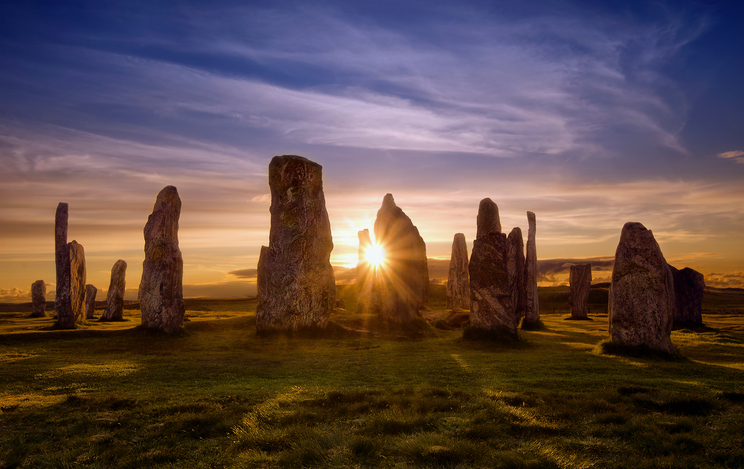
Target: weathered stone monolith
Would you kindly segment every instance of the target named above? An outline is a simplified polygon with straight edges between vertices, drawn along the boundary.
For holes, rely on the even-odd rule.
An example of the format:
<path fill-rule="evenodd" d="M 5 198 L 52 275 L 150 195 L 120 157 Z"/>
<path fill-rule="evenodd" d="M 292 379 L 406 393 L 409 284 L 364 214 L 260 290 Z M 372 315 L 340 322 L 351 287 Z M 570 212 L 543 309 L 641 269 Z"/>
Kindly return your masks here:
<path fill-rule="evenodd" d="M 85 248 L 74 240 L 69 243 L 70 269 L 70 290 L 71 306 L 75 322 L 80 322 L 85 319 L 86 277 L 86 267 L 84 249 Z"/>
<path fill-rule="evenodd" d="M 447 301 L 446 304 L 447 308 L 453 310 L 457 309 L 470 310 L 470 294 L 468 264 L 468 252 L 465 237 L 463 233 L 456 233 L 454 237 L 451 252 L 448 280 L 446 288 Z"/>
<path fill-rule="evenodd" d="M 675 301 L 674 325 L 702 325 L 702 304 L 705 285 L 704 275 L 688 267 L 679 270 L 671 266 L 674 281 Z"/>
<path fill-rule="evenodd" d="M 33 283 L 31 288 L 32 300 L 32 312 L 31 317 L 45 317 L 46 297 L 46 286 L 44 280 L 38 280 Z"/>
<path fill-rule="evenodd" d="M 145 249 L 145 258 L 138 296 L 141 312 L 142 327 L 171 334 L 182 327 L 185 312 L 183 300 L 183 259 L 179 248 L 178 233 L 181 203 L 176 186 L 166 186 L 157 196 L 152 213 L 149 217 L 144 229 Z"/>
<path fill-rule="evenodd" d="M 526 249 L 524 285 L 525 299 L 525 310 L 523 322 L 523 328 L 527 328 L 536 327 L 540 322 L 540 316 L 537 283 L 537 266 L 536 243 L 536 218 L 533 212 L 528 211 L 527 214 L 529 226 L 528 231 L 528 237 Z"/>
<path fill-rule="evenodd" d="M 126 282 L 126 275 L 127 263 L 120 259 L 113 266 L 111 270 L 110 283 L 107 293 L 106 306 L 104 312 L 99 321 L 119 321 L 123 320 L 123 311 Z"/>
<path fill-rule="evenodd" d="M 588 319 L 588 310 L 587 303 L 591 287 L 591 264 L 575 264 L 570 266 L 569 275 L 569 283 L 570 287 L 569 298 L 569 305 L 572 319 Z"/>
<path fill-rule="evenodd" d="M 87 319 L 93 319 L 95 316 L 95 303 L 97 292 L 97 288 L 91 284 L 86 284 L 85 317 Z"/>
<path fill-rule="evenodd" d="M 293 331 L 310 328 L 325 328 L 329 317 L 335 306 L 336 292 L 334 273 L 329 260 L 333 245 L 330 224 L 325 204 L 322 181 L 322 166 L 301 156 L 284 155 L 274 157 L 269 164 L 269 183 L 271 194 L 271 221 L 269 247 L 262 247 L 258 265 L 258 303 L 256 313 L 256 327 L 259 332 L 278 331 Z"/>
<path fill-rule="evenodd" d="M 512 302 L 512 291 L 510 287 L 508 267 L 508 242 L 507 237 L 504 233 L 491 232 L 477 238 L 474 242 L 469 264 L 471 301 L 470 324 L 471 328 L 493 334 L 494 337 L 505 336 L 517 337 L 518 320 Z"/>
<path fill-rule="evenodd" d="M 638 347 L 672 354 L 675 350 L 670 337 L 672 328 L 675 305 L 673 276 L 651 231 L 646 229 L 641 223 L 629 222 L 624 225 L 616 252 L 611 285 L 609 291 L 609 332 L 612 343 L 621 346 Z"/>
<path fill-rule="evenodd" d="M 379 300 L 379 305 L 370 305 L 370 311 L 377 312 L 383 320 L 400 323 L 410 322 L 418 316 L 418 311 L 427 303 L 429 283 L 425 243 L 409 217 L 396 205 L 392 194 L 386 194 L 377 215 L 374 226 L 375 240 L 384 249 L 385 263 L 376 271 L 373 289 L 373 297 Z"/>
<path fill-rule="evenodd" d="M 485 198 L 480 201 L 477 219 L 477 230 L 476 239 L 486 235 L 492 232 L 501 233 L 501 226 L 498 207 L 490 198 Z"/>
<path fill-rule="evenodd" d="M 75 317 L 72 309 L 70 283 L 71 276 L 70 251 L 67 240 L 68 222 L 68 203 L 59 203 L 56 211 L 55 220 L 55 255 L 56 277 L 55 311 L 57 315 L 57 327 L 64 329 L 75 328 Z"/>
<path fill-rule="evenodd" d="M 515 227 L 509 234 L 507 238 L 508 243 L 507 260 L 507 273 L 508 271 L 510 289 L 512 293 L 512 303 L 514 308 L 514 312 L 518 320 L 524 316 L 525 308 L 525 293 L 524 289 L 525 267 L 525 263 L 524 246 L 522 233 L 520 227 Z"/>

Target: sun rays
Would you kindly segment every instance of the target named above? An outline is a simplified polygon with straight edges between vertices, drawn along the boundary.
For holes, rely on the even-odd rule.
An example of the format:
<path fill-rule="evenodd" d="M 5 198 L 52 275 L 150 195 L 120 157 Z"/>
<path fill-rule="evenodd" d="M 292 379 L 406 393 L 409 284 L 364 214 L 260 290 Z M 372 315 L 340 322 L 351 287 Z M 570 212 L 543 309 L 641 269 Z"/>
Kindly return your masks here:
<path fill-rule="evenodd" d="M 380 268 L 385 262 L 385 251 L 383 247 L 377 244 L 372 244 L 366 248 L 365 253 L 365 259 L 368 264 L 372 267 L 376 269 Z"/>

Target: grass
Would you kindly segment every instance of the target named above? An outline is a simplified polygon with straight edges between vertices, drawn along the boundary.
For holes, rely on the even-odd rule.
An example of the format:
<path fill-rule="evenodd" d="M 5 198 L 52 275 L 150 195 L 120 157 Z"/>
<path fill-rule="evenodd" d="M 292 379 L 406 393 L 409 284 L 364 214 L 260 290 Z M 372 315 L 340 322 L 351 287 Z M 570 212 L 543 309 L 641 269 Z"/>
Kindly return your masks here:
<path fill-rule="evenodd" d="M 431 467 L 560 468 L 743 467 L 744 459 L 744 315 L 716 297 L 719 314 L 704 315 L 706 328 L 676 330 L 671 335 L 682 359 L 597 353 L 596 349 L 607 334 L 606 315 L 592 314 L 594 321 L 564 321 L 565 311 L 544 309 L 542 330 L 522 331 L 516 346 L 462 340 L 463 330 L 439 330 L 422 321 L 409 328 L 383 327 L 375 318 L 358 316 L 353 310 L 353 292 L 344 291 L 347 310 L 337 310 L 332 317 L 336 333 L 313 337 L 276 335 L 261 338 L 255 332 L 255 299 L 190 301 L 184 331 L 174 336 L 156 335 L 140 329 L 137 309 L 126 309 L 124 323 L 87 322 L 70 331 L 51 331 L 52 318 L 30 319 L 27 312 L 0 312 L 0 468 L 121 467 L 192 467 L 215 468 L 279 467 Z M 446 315 L 441 287 L 433 287 L 431 305 L 425 313 L 431 322 Z M 541 304 L 549 306 L 555 292 L 541 290 Z"/>

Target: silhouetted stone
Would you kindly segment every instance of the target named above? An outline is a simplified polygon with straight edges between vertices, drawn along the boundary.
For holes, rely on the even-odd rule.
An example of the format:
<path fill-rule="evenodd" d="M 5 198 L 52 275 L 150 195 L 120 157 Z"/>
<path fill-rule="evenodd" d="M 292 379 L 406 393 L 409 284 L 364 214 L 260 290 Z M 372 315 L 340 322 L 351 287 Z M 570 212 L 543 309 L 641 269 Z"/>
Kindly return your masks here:
<path fill-rule="evenodd" d="M 85 319 L 93 319 L 95 316 L 95 303 L 97 292 L 97 288 L 91 284 L 86 284 L 85 315 Z"/>
<path fill-rule="evenodd" d="M 183 259 L 179 248 L 178 233 L 181 203 L 176 186 L 167 186 L 158 193 L 152 213 L 149 217 L 144 229 L 145 249 L 145 259 L 143 263 L 143 271 L 138 293 L 143 327 L 168 333 L 172 333 L 182 327 L 185 310 L 183 300 Z"/>
<path fill-rule="evenodd" d="M 501 226 L 498 207 L 490 198 L 485 198 L 480 201 L 477 218 L 477 230 L 476 239 L 491 233 L 501 233 Z"/>
<path fill-rule="evenodd" d="M 126 282 L 126 275 L 127 263 L 120 259 L 112 267 L 109 287 L 107 293 L 106 306 L 104 312 L 99 321 L 119 321 L 123 320 L 123 311 Z"/>
<path fill-rule="evenodd" d="M 478 238 L 474 241 L 469 266 L 471 301 L 470 324 L 471 328 L 491 333 L 495 336 L 503 335 L 517 338 L 518 318 L 515 313 L 513 305 L 507 264 L 508 250 L 507 236 L 502 233 L 491 232 Z"/>
<path fill-rule="evenodd" d="M 540 319 L 539 302 L 537 284 L 537 274 L 536 235 L 536 218 L 533 212 L 528 211 L 527 214 L 529 226 L 528 231 L 528 238 L 526 248 L 524 286 L 525 298 L 525 310 L 524 314 L 523 327 L 534 327 L 540 323 Z"/>
<path fill-rule="evenodd" d="M 56 211 L 55 220 L 55 250 L 56 284 L 55 309 L 57 316 L 57 326 L 62 329 L 74 328 L 75 324 L 75 317 L 72 309 L 71 296 L 71 278 L 70 249 L 67 241 L 68 221 L 68 204 L 64 203 L 59 203 Z"/>
<path fill-rule="evenodd" d="M 629 222 L 624 225 L 616 252 L 611 284 L 609 292 L 609 330 L 612 343 L 616 345 L 645 348 L 650 350 L 671 353 L 675 351 L 670 336 L 672 328 L 675 305 L 673 276 L 651 231 L 646 229 L 641 223 Z"/>
<path fill-rule="evenodd" d="M 525 290 L 524 286 L 525 278 L 525 260 L 523 238 L 520 227 L 515 227 L 509 234 L 507 238 L 508 243 L 507 250 L 507 273 L 508 271 L 510 289 L 512 293 L 512 303 L 517 320 L 524 316 L 525 308 Z"/>
<path fill-rule="evenodd" d="M 74 316 L 74 322 L 79 322 L 83 321 L 85 317 L 86 277 L 86 269 L 84 247 L 74 240 L 69 243 L 70 269 L 70 293 L 72 312 Z"/>
<path fill-rule="evenodd" d="M 463 233 L 456 233 L 454 237 L 451 252 L 448 280 L 446 288 L 447 301 L 446 305 L 448 309 L 459 309 L 468 310 L 470 307 L 470 295 L 468 265 L 468 254 L 466 241 Z"/>
<path fill-rule="evenodd" d="M 31 317 L 45 317 L 46 297 L 46 286 L 44 280 L 38 280 L 33 283 L 31 288 L 32 300 L 32 312 Z"/>
<path fill-rule="evenodd" d="M 335 306 L 336 292 L 334 273 L 329 260 L 333 245 L 330 224 L 325 204 L 322 182 L 322 166 L 301 156 L 284 155 L 274 157 L 269 164 L 269 184 L 271 192 L 271 222 L 269 247 L 262 247 L 258 265 L 258 303 L 256 313 L 256 325 L 259 332 L 277 330 L 292 331 L 309 328 L 325 328 L 329 317 Z"/>
<path fill-rule="evenodd" d="M 675 309 L 673 321 L 675 325 L 702 325 L 702 303 L 705 286 L 704 275 L 690 268 L 684 268 L 680 270 L 670 266 L 673 274 L 675 297 Z"/>
<path fill-rule="evenodd" d="M 403 323 L 411 321 L 418 316 L 418 311 L 427 303 L 429 283 L 425 243 L 411 220 L 395 203 L 392 194 L 386 194 L 376 217 L 374 228 L 376 242 L 383 248 L 385 257 L 384 265 L 376 271 L 372 295 L 373 300 L 368 309 L 388 321 Z"/>
<path fill-rule="evenodd" d="M 591 264 L 576 264 L 570 266 L 569 277 L 570 292 L 569 297 L 569 304 L 571 312 L 572 319 L 588 319 L 588 312 L 587 303 L 591 285 Z"/>

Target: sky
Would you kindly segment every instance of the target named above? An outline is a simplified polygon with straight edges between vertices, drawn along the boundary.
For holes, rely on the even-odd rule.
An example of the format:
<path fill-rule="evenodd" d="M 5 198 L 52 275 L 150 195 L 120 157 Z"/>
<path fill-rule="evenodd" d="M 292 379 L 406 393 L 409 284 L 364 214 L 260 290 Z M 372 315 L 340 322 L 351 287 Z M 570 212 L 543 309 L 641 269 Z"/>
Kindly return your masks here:
<path fill-rule="evenodd" d="M 182 202 L 179 238 L 184 260 L 184 296 L 240 296 L 255 293 L 255 270 L 261 244 L 267 244 L 270 223 L 268 165 L 274 155 L 298 154 L 322 164 L 325 196 L 335 245 L 331 258 L 341 282 L 352 277 L 346 268 L 356 263 L 358 229 L 371 228 L 385 193 L 390 193 L 418 228 L 427 245 L 433 279 L 445 276 L 454 233 L 463 232 L 471 248 L 479 201 L 488 196 L 498 204 L 505 232 L 518 225 L 527 236 L 526 211 L 535 211 L 542 286 L 563 282 L 570 263 L 592 261 L 594 282 L 607 281 L 623 223 L 636 220 L 652 230 L 669 264 L 700 270 L 711 287 L 744 287 L 744 94 L 741 46 L 744 42 L 744 8 L 735 2 L 445 1 L 252 1 L 168 2 L 153 0 L 97 2 L 0 2 L 0 301 L 30 301 L 30 284 L 42 278 L 54 292 L 54 215 L 58 202 L 69 203 L 69 238 L 85 247 L 88 280 L 105 296 L 113 263 L 127 260 L 127 296 L 135 299 L 144 257 L 143 229 L 158 192 L 167 185 L 177 186 Z"/>

